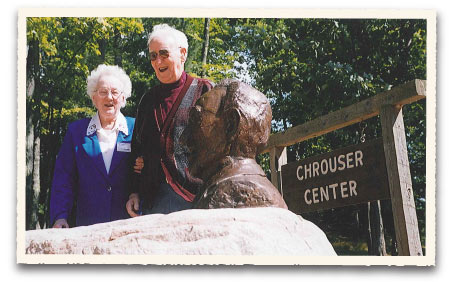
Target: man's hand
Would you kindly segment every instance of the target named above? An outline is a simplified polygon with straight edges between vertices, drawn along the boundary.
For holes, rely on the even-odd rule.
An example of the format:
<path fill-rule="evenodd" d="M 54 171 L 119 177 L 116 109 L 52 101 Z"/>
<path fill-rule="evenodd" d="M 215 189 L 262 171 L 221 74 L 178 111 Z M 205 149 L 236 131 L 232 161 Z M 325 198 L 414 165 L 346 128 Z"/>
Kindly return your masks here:
<path fill-rule="evenodd" d="M 139 196 L 137 193 L 132 193 L 129 197 L 129 199 L 126 204 L 126 208 L 128 213 L 131 217 L 136 217 L 141 215 L 135 213 L 139 211 L 139 205 L 140 201 Z"/>
<path fill-rule="evenodd" d="M 141 174 L 141 170 L 143 169 L 144 165 L 144 161 L 142 157 L 141 156 L 136 159 L 134 167 L 133 167 L 135 172 L 139 174 Z"/>
<path fill-rule="evenodd" d="M 56 221 L 53 226 L 53 228 L 69 228 L 69 226 L 66 219 L 63 218 L 61 219 L 56 220 Z"/>

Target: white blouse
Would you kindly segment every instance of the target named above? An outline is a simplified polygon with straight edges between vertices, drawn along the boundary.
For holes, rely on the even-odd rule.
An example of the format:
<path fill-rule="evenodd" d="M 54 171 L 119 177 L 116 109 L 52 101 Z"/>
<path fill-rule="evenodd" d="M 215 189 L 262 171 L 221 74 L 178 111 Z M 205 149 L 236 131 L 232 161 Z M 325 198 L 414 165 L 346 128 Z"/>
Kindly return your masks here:
<path fill-rule="evenodd" d="M 118 131 L 121 131 L 128 135 L 128 129 L 126 120 L 122 113 L 119 114 L 114 125 L 113 129 L 109 130 L 103 129 L 101 125 L 99 117 L 97 112 L 92 118 L 87 129 L 87 135 L 91 135 L 96 129 L 96 132 L 98 139 L 107 174 L 109 171 L 113 155 L 117 142 Z"/>
<path fill-rule="evenodd" d="M 115 129 L 107 130 L 101 128 L 97 130 L 97 135 L 99 142 L 100 147 L 105 165 L 107 173 L 109 173 L 110 165 L 112 160 L 113 154 L 115 148 L 118 132 L 119 131 Z"/>

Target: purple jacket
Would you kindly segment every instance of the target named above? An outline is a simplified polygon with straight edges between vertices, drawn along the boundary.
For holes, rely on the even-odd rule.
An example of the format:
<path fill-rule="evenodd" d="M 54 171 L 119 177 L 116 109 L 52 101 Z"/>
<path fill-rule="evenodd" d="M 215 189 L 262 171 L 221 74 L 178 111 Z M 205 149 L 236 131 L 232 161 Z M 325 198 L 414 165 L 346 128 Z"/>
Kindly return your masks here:
<path fill-rule="evenodd" d="M 87 136 L 87 128 L 91 118 L 86 118 L 70 124 L 57 158 L 51 191 L 50 208 L 50 221 L 51 227 L 57 219 L 64 218 L 68 219 L 71 212 L 74 200 L 76 200 L 76 226 L 82 226 L 128 218 L 125 206 L 128 199 L 128 178 L 130 162 L 128 149 L 128 145 L 121 145 L 122 151 L 117 151 L 118 146 L 114 149 L 109 175 L 106 171 L 96 132 Z M 135 118 L 125 117 L 127 121 L 128 135 L 119 130 L 117 143 L 131 143 Z"/>

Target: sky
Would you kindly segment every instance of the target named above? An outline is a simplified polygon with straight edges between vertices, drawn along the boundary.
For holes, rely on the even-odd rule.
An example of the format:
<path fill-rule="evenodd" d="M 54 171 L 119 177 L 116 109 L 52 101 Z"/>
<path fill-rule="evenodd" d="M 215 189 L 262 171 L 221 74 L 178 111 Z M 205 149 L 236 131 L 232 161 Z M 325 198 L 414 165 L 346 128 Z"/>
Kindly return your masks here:
<path fill-rule="evenodd" d="M 157 3 L 137 0 L 123 1 L 105 0 L 93 2 L 88 0 L 68 1 L 49 0 L 45 1 L 18 0 L 2 2 L 1 15 L 3 36 L 2 55 L 3 108 L 0 112 L 3 132 L 1 166 L 4 195 L 1 207 L 4 230 L 1 237 L 3 245 L 1 257 L 2 276 L 15 281 L 76 281 L 98 279 L 113 281 L 133 281 L 137 279 L 168 281 L 184 280 L 197 281 L 229 281 L 242 279 L 253 281 L 301 281 L 307 279 L 342 281 L 375 281 L 412 279 L 414 281 L 427 281 L 431 279 L 445 279 L 455 273 L 451 257 L 454 250 L 451 235 L 454 231 L 451 208 L 455 189 L 449 185 L 455 146 L 451 146 L 453 128 L 450 115 L 453 96 L 449 89 L 452 81 L 450 71 L 454 62 L 453 42 L 454 10 L 448 1 L 393 0 L 371 1 L 330 1 L 321 0 L 308 3 L 301 1 L 282 0 L 269 3 L 257 0 L 250 1 L 234 0 L 217 3 L 199 0 L 189 1 L 177 0 Z M 436 184 L 437 190 L 437 228 L 436 267 L 302 267 L 254 267 L 250 266 L 236 267 L 198 267 L 82 266 L 25 266 L 16 264 L 16 195 L 17 103 L 17 12 L 20 7 L 149 7 L 176 8 L 287 8 L 358 9 L 426 9 L 437 10 L 437 108 L 436 112 L 437 168 Z"/>

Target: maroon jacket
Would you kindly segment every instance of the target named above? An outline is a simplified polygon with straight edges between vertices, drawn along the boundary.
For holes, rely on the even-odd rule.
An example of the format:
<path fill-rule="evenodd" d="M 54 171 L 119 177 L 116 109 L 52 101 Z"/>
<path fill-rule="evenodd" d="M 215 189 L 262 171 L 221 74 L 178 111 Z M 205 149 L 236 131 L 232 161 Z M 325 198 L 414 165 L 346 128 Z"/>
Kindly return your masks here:
<path fill-rule="evenodd" d="M 144 203 L 146 208 L 151 208 L 149 205 L 154 197 L 159 197 L 157 193 L 160 183 L 168 182 L 174 191 L 188 202 L 192 202 L 203 181 L 188 174 L 188 162 L 187 157 L 179 142 L 180 137 L 188 122 L 189 111 L 201 95 L 213 88 L 213 83 L 205 79 L 194 78 L 183 72 L 183 84 L 176 90 L 180 90 L 171 100 L 159 92 L 168 92 L 164 85 L 159 85 L 152 88 L 150 92 L 144 95 L 141 99 L 138 109 L 131 146 L 131 178 L 130 193 L 139 193 L 141 199 L 147 200 Z M 144 156 L 144 167 L 140 175 L 134 173 L 132 167 L 137 156 Z"/>

